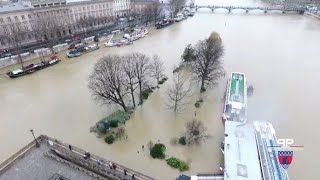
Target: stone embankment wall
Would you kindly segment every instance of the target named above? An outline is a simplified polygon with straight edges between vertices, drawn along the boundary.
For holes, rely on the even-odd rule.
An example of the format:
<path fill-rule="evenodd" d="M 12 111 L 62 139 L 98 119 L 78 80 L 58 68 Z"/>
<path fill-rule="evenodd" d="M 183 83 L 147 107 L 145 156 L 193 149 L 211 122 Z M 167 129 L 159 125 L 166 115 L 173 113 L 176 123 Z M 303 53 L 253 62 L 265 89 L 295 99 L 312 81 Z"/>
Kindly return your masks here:
<path fill-rule="evenodd" d="M 38 49 L 34 50 L 34 53 L 28 53 L 30 52 L 22 53 L 21 56 L 23 62 L 24 62 L 41 57 L 42 56 L 47 56 L 52 54 L 51 50 L 48 48 L 40 48 L 42 49 Z M 3 58 L 0 58 L 0 68 L 2 68 L 19 63 L 17 54 L 12 56 Z M 64 51 L 64 50 L 68 49 L 69 45 L 66 43 L 62 44 L 58 44 L 54 46 L 53 47 L 53 51 L 56 52 Z M 83 39 L 83 42 L 88 43 L 92 43 L 94 40 L 94 36 L 90 37 Z"/>

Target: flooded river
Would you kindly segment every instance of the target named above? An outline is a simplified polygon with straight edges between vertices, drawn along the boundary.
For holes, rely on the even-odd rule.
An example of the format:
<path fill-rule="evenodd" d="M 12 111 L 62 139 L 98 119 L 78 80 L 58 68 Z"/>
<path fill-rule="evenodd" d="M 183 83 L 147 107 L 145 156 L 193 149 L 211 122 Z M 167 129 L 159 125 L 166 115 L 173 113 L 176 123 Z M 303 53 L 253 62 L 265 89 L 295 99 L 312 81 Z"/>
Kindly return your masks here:
<path fill-rule="evenodd" d="M 150 140 L 154 142 L 159 141 L 167 145 L 167 154 L 186 160 L 191 163 L 191 169 L 186 174 L 206 173 L 218 171 L 221 155 L 219 145 L 223 137 L 223 126 L 220 119 L 222 108 L 221 99 L 224 92 L 226 80 L 222 80 L 219 86 L 207 92 L 206 99 L 202 108 L 198 110 L 197 117 L 202 120 L 213 137 L 204 144 L 200 146 L 188 148 L 170 145 L 170 139 L 181 135 L 184 123 L 193 117 L 194 110 L 192 104 L 188 112 L 176 118 L 165 108 L 164 97 L 165 85 L 155 92 L 151 96 L 143 106 L 138 108 L 133 116 L 126 125 L 127 132 L 129 137 L 127 141 L 120 141 L 110 146 L 90 132 L 88 128 L 107 115 L 115 109 L 96 105 L 91 98 L 87 86 L 87 80 L 95 62 L 104 55 L 115 53 L 120 54 L 135 51 L 151 54 L 158 53 L 165 63 L 167 70 L 167 74 L 170 78 L 173 65 L 179 63 L 184 47 L 189 43 L 195 43 L 199 40 L 207 37 L 213 31 L 217 31 L 222 37 L 225 48 L 224 62 L 228 76 L 233 70 L 246 73 L 248 84 L 253 85 L 255 89 L 254 95 L 249 100 L 249 121 L 258 120 L 271 121 L 275 127 L 278 138 L 293 138 L 297 144 L 304 146 L 304 151 L 295 152 L 293 162 L 288 171 L 291 179 L 316 179 L 317 153 L 320 146 L 317 140 L 320 135 L 318 128 L 320 124 L 318 120 L 320 114 L 318 110 L 320 99 L 318 92 L 320 85 L 320 58 L 319 53 L 320 31 L 320 21 L 309 17 L 292 14 L 270 13 L 266 15 L 259 11 L 251 12 L 247 14 L 241 10 L 233 11 L 230 15 L 224 10 L 214 11 L 202 9 L 195 16 L 184 21 L 160 30 L 152 29 L 147 37 L 134 43 L 134 45 L 120 48 L 107 48 L 103 47 L 99 50 L 82 56 L 78 58 L 66 59 L 64 52 L 58 56 L 63 60 L 59 64 L 31 75 L 15 79 L 0 76 L 0 162 L 4 160 L 33 139 L 28 129 L 34 129 L 36 135 L 46 134 L 65 141 L 159 179 L 172 179 L 180 173 L 176 170 L 172 169 L 163 161 L 152 160 L 146 152 L 141 151 L 141 146 L 147 144 Z M 13 67 L 0 70 L 1 74 Z"/>

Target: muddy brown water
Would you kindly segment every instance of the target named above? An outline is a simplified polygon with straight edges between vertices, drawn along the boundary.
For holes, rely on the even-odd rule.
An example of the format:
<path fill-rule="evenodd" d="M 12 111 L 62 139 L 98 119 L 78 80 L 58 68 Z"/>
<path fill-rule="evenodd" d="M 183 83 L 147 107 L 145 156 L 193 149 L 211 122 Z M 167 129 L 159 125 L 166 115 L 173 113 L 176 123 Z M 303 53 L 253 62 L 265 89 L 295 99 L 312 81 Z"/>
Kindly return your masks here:
<path fill-rule="evenodd" d="M 160 30 L 151 29 L 148 36 L 136 42 L 132 46 L 108 48 L 104 47 L 97 51 L 72 59 L 65 58 L 65 53 L 58 54 L 62 62 L 54 66 L 27 76 L 15 79 L 10 79 L 4 76 L 0 76 L 0 161 L 3 161 L 33 139 L 28 129 L 34 129 L 36 135 L 47 134 L 85 149 L 92 152 L 159 179 L 172 179 L 181 173 L 177 170 L 172 169 L 163 161 L 151 159 L 146 151 L 142 151 L 140 146 L 145 145 L 151 140 L 155 142 L 159 141 L 167 145 L 167 154 L 191 162 L 191 168 L 186 174 L 218 172 L 221 155 L 219 145 L 223 136 L 223 126 L 221 122 L 222 98 L 224 93 L 226 80 L 222 80 L 218 87 L 208 91 L 203 106 L 198 110 L 197 117 L 202 120 L 213 137 L 201 145 L 188 148 L 170 145 L 170 138 L 180 136 L 183 131 L 184 123 L 194 117 L 194 102 L 190 103 L 189 110 L 176 118 L 171 111 L 166 109 L 164 101 L 166 88 L 170 83 L 166 83 L 158 90 L 152 94 L 142 107 L 137 108 L 133 116 L 126 124 L 126 129 L 129 137 L 127 141 L 120 141 L 110 146 L 101 139 L 97 139 L 94 134 L 90 133 L 88 128 L 117 108 L 100 106 L 93 102 L 87 87 L 87 80 L 95 62 L 104 55 L 116 53 L 121 54 L 134 51 L 144 52 L 151 55 L 157 52 L 165 63 L 167 69 L 166 73 L 170 78 L 173 66 L 179 62 L 184 47 L 189 43 L 195 43 L 199 40 L 205 38 L 213 31 L 219 32 L 223 40 L 225 47 L 224 64 L 228 76 L 233 70 L 246 73 L 248 84 L 253 85 L 255 89 L 253 96 L 249 98 L 248 107 L 249 121 L 264 120 L 272 122 L 279 138 L 292 138 L 299 144 L 304 146 L 304 151 L 294 153 L 293 163 L 288 170 L 291 179 L 316 179 L 317 153 L 320 146 L 317 140 L 320 135 L 318 128 L 320 114 L 318 110 L 320 99 L 318 91 L 320 84 L 320 63 L 319 59 L 320 23 L 317 19 L 299 15 L 274 13 L 266 15 L 259 11 L 246 14 L 241 10 L 228 14 L 222 9 L 212 14 L 210 10 L 201 10 L 195 16 L 184 21 Z M 1 74 L 15 67 L 0 69 Z"/>

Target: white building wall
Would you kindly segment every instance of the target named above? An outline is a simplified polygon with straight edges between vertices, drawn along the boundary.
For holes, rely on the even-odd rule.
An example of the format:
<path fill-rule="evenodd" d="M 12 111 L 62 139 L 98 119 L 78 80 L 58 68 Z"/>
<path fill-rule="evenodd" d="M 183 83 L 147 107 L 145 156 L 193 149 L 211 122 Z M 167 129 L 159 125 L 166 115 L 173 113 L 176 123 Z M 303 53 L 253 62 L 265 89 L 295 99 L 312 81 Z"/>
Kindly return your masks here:
<path fill-rule="evenodd" d="M 9 35 L 15 33 L 10 30 L 12 26 L 17 26 L 24 29 L 27 32 L 24 39 L 26 39 L 20 44 L 23 45 L 34 42 L 39 38 L 35 37 L 37 33 L 35 31 L 38 24 L 36 23 L 40 20 L 47 20 L 49 23 L 53 21 L 59 25 L 60 31 L 61 36 L 64 36 L 79 32 L 83 29 L 79 27 L 78 22 L 80 18 L 89 17 L 100 18 L 101 21 L 96 23 L 95 28 L 102 27 L 113 23 L 116 15 L 114 7 L 114 0 L 97 0 L 95 1 L 77 1 L 65 4 L 65 1 L 61 1 L 59 5 L 54 5 L 55 2 L 49 1 L 45 2 L 48 4 L 40 4 L 41 7 L 34 7 L 30 4 L 32 3 L 26 4 L 30 7 L 22 7 L 21 9 L 9 11 L 6 11 L 0 7 L 0 50 L 3 49 L 11 48 L 6 39 Z M 128 2 L 126 3 L 119 4 L 119 8 L 125 9 L 127 3 L 128 4 L 129 0 L 121 0 Z"/>

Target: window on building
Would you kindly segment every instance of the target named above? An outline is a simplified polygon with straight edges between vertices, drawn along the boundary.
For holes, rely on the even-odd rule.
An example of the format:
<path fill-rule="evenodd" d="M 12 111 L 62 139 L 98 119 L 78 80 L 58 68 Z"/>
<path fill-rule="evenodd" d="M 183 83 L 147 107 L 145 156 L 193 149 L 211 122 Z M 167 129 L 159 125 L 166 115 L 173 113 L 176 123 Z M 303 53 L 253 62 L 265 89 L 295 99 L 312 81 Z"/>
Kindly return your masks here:
<path fill-rule="evenodd" d="M 8 22 L 11 22 L 11 17 L 7 17 Z"/>
<path fill-rule="evenodd" d="M 103 8 L 105 8 L 105 5 L 103 3 Z"/>
<path fill-rule="evenodd" d="M 23 15 L 21 16 L 22 20 L 25 20 L 25 16 Z"/>
<path fill-rule="evenodd" d="M 32 19 L 31 15 L 29 14 L 28 13 L 28 18 L 31 19 Z"/>
<path fill-rule="evenodd" d="M 89 10 L 89 6 L 87 6 L 87 10 Z"/>
<path fill-rule="evenodd" d="M 15 21 L 18 21 L 18 17 L 16 16 L 14 17 Z"/>
<path fill-rule="evenodd" d="M 28 36 L 29 41 L 32 37 L 29 33 Z"/>
<path fill-rule="evenodd" d="M 3 18 L 0 18 L 0 23 L 3 23 L 4 22 Z"/>
<path fill-rule="evenodd" d="M 93 10 L 93 6 L 91 6 L 91 10 Z"/>
<path fill-rule="evenodd" d="M 83 7 L 83 11 L 85 11 L 85 7 Z"/>

